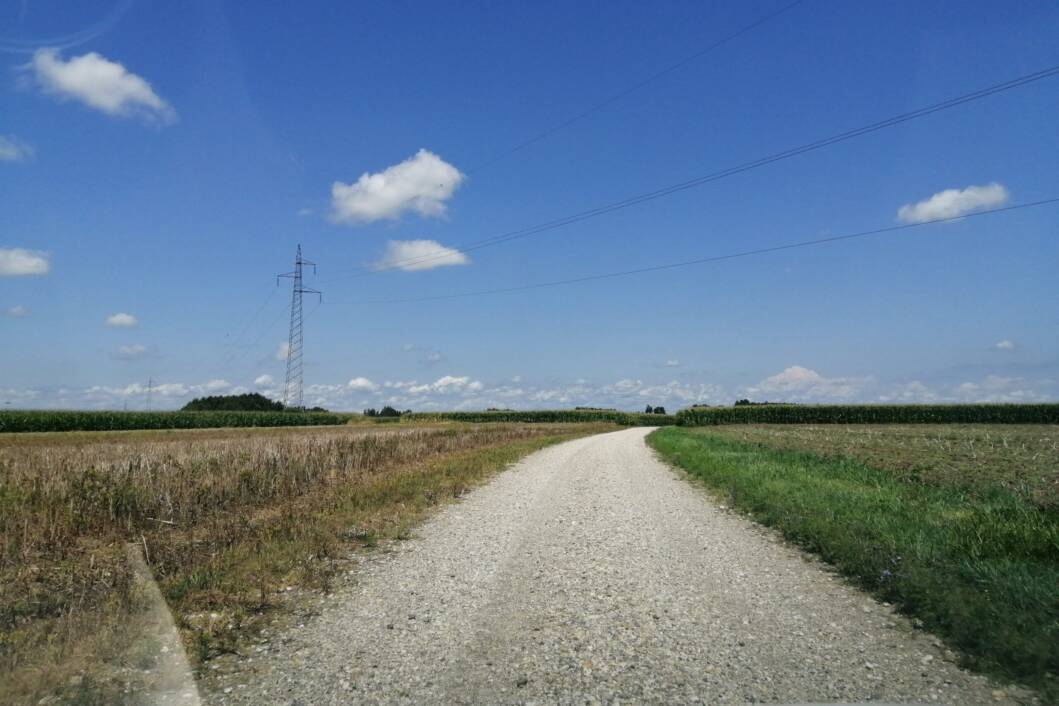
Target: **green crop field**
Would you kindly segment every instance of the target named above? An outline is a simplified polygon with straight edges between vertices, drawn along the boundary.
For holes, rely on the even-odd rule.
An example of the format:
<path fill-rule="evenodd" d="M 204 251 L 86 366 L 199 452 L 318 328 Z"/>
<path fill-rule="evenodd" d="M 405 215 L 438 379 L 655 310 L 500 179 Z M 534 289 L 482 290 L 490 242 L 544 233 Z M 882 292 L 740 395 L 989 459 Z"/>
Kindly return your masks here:
<path fill-rule="evenodd" d="M 173 429 L 339 425 L 347 422 L 352 415 L 346 414 L 294 412 L 180 411 L 136 412 L 102 411 L 14 411 L 0 411 L 0 433 L 13 432 L 106 431 L 148 429 Z"/>
<path fill-rule="evenodd" d="M 1048 698 L 1059 698 L 1059 493 L 1059 426 L 972 425 L 868 426 L 791 426 L 668 428 L 653 432 L 648 441 L 661 455 L 707 485 L 733 507 L 782 532 L 789 539 L 819 555 L 864 588 L 914 616 L 961 651 L 968 665 L 1031 685 Z"/>
<path fill-rule="evenodd" d="M 624 426 L 662 426 L 677 424 L 677 415 L 633 413 L 614 410 L 550 410 L 524 411 L 503 411 L 414 413 L 405 415 L 401 418 L 411 421 L 454 421 L 478 423 L 489 422 L 550 423 L 602 422 L 618 424 Z"/>
<path fill-rule="evenodd" d="M 696 426 L 751 423 L 776 424 L 1059 424 L 1059 404 L 961 404 L 939 405 L 808 405 L 778 404 L 714 407 L 694 407 L 677 412 L 678 423 L 683 426 Z"/>

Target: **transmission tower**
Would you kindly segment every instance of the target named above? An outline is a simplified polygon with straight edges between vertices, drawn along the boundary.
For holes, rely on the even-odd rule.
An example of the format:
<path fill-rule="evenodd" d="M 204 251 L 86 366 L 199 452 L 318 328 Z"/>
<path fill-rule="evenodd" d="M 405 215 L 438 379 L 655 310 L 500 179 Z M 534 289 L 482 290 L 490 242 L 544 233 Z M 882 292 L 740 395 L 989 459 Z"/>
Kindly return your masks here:
<path fill-rule="evenodd" d="M 278 285 L 280 277 L 293 279 L 289 335 L 288 342 L 286 375 L 283 401 L 285 406 L 301 409 L 303 405 L 303 383 L 302 360 L 303 332 L 303 310 L 302 305 L 303 293 L 318 294 L 322 303 L 322 292 L 303 286 L 303 265 L 312 266 L 314 275 L 316 271 L 316 264 L 302 258 L 300 243 L 297 248 L 294 271 L 276 276 Z"/>

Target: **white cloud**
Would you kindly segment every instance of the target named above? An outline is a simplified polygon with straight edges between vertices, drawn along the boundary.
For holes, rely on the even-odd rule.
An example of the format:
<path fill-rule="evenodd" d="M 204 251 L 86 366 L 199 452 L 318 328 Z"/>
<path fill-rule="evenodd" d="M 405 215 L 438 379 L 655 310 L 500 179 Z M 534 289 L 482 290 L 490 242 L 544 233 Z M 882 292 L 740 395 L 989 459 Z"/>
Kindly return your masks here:
<path fill-rule="evenodd" d="M 128 71 L 122 64 L 111 61 L 94 52 L 64 60 L 56 48 L 43 48 L 36 51 L 29 66 L 40 88 L 45 92 L 63 99 L 74 99 L 109 115 L 127 117 L 138 117 L 150 122 L 171 123 L 176 119 L 176 112 L 167 102 L 157 95 L 148 82 L 141 77 Z"/>
<path fill-rule="evenodd" d="M 263 374 L 258 376 L 254 381 L 255 386 L 262 387 L 266 387 L 270 386 L 274 384 L 274 380 L 272 376 L 267 374 Z"/>
<path fill-rule="evenodd" d="M 202 385 L 202 389 L 208 392 L 214 392 L 226 389 L 231 387 L 231 383 L 222 379 L 213 379 Z"/>
<path fill-rule="evenodd" d="M 747 388 L 746 394 L 752 398 L 770 395 L 778 395 L 788 399 L 774 401 L 808 401 L 833 398 L 850 398 L 859 393 L 866 384 L 870 382 L 870 378 L 828 378 L 811 369 L 795 365 L 763 380 L 756 385 Z"/>
<path fill-rule="evenodd" d="M 878 397 L 878 401 L 884 403 L 922 403 L 939 401 L 939 395 L 920 381 L 912 381 L 907 383 L 895 385 Z"/>
<path fill-rule="evenodd" d="M 288 357 L 290 346 L 288 341 L 282 341 L 279 345 L 277 350 L 275 354 L 275 359 L 282 361 L 286 361 Z"/>
<path fill-rule="evenodd" d="M 0 276 L 15 276 L 42 275 L 48 273 L 50 268 L 49 257 L 47 253 L 19 248 L 7 249 L 0 248 Z"/>
<path fill-rule="evenodd" d="M 663 362 L 663 367 L 681 367 L 681 362 L 676 359 L 670 359 Z"/>
<path fill-rule="evenodd" d="M 420 149 L 414 156 L 379 173 L 365 173 L 354 183 L 348 184 L 338 181 L 332 184 L 332 218 L 337 222 L 360 224 L 385 219 L 395 219 L 407 211 L 414 211 L 425 217 L 436 217 L 445 214 L 445 204 L 465 178 L 458 169 L 427 149 Z"/>
<path fill-rule="evenodd" d="M 111 356 L 116 359 L 128 361 L 139 360 L 145 358 L 149 355 L 149 351 L 147 347 L 141 344 L 121 345 Z"/>
<path fill-rule="evenodd" d="M 409 272 L 426 270 L 445 266 L 464 265 L 469 263 L 469 259 L 463 253 L 458 250 L 444 246 L 434 240 L 412 240 L 408 241 L 389 241 L 383 258 L 374 264 L 376 269 L 398 269 Z"/>
<path fill-rule="evenodd" d="M 355 377 L 348 382 L 347 386 L 350 390 L 363 391 L 373 391 L 377 390 L 379 386 L 370 380 L 364 377 Z"/>
<path fill-rule="evenodd" d="M 27 143 L 12 135 L 0 135 L 0 162 L 18 162 L 27 160 L 32 158 L 34 154 L 34 149 Z"/>
<path fill-rule="evenodd" d="M 30 310 L 23 305 L 16 305 L 8 308 L 5 312 L 8 317 L 15 318 L 23 318 L 29 316 Z"/>
<path fill-rule="evenodd" d="M 411 395 L 421 395 L 431 393 L 438 393 L 442 394 L 463 391 L 463 390 L 474 391 L 481 390 L 483 386 L 481 382 L 472 380 L 468 375 L 459 377 L 446 375 L 433 382 L 420 385 L 414 384 L 405 387 Z M 394 387 L 400 386 L 397 382 Z"/>
<path fill-rule="evenodd" d="M 994 346 L 995 349 L 1003 351 L 1012 351 L 1016 349 L 1016 345 L 1012 341 L 1008 340 L 1004 340 L 997 342 Z"/>
<path fill-rule="evenodd" d="M 139 325 L 138 319 L 133 315 L 126 313 L 117 313 L 108 317 L 105 321 L 105 325 L 112 328 L 133 328 Z"/>
<path fill-rule="evenodd" d="M 983 186 L 969 186 L 964 189 L 949 189 L 936 193 L 929 198 L 914 204 L 905 204 L 898 209 L 898 219 L 907 223 L 921 223 L 941 219 L 958 217 L 980 209 L 1000 206 L 1008 200 L 1009 194 L 1006 188 L 998 182 Z"/>

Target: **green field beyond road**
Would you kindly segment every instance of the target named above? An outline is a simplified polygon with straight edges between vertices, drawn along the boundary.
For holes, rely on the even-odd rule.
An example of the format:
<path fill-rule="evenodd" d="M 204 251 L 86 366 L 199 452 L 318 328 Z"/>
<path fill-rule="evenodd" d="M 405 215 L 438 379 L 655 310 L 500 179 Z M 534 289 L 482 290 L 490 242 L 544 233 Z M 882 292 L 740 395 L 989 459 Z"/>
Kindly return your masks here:
<path fill-rule="evenodd" d="M 651 434 L 648 441 L 663 457 L 723 496 L 734 507 L 779 530 L 789 539 L 818 554 L 858 584 L 917 618 L 965 655 L 966 664 L 1040 689 L 1046 700 L 1059 697 L 1059 510 L 1047 488 L 1054 484 L 1059 452 L 1059 427 L 1016 428 L 1007 426 L 951 427 L 936 425 L 916 428 L 873 426 L 874 439 L 842 434 L 840 428 L 764 427 L 665 428 Z M 946 442 L 958 450 L 944 452 Z M 983 453 L 972 452 L 976 441 Z"/>

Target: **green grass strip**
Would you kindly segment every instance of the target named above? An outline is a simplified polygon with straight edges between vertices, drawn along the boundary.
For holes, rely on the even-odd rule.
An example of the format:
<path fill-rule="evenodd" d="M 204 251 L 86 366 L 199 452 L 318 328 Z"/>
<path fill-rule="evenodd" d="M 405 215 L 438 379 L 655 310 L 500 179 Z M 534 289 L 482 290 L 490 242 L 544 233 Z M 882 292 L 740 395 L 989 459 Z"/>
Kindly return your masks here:
<path fill-rule="evenodd" d="M 783 533 L 790 540 L 819 555 L 876 597 L 892 602 L 963 652 L 965 665 L 1039 689 L 1047 703 L 1059 700 L 1059 513 L 1035 507 L 1004 489 L 972 492 L 958 486 L 932 486 L 900 480 L 852 459 L 826 459 L 802 452 L 778 450 L 729 440 L 707 431 L 666 428 L 651 433 L 647 440 L 664 458 L 728 497 L 731 505 Z"/>

